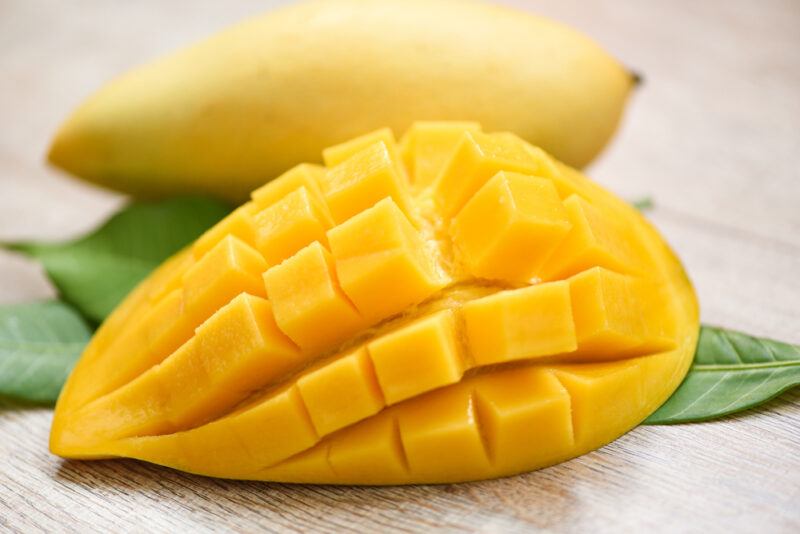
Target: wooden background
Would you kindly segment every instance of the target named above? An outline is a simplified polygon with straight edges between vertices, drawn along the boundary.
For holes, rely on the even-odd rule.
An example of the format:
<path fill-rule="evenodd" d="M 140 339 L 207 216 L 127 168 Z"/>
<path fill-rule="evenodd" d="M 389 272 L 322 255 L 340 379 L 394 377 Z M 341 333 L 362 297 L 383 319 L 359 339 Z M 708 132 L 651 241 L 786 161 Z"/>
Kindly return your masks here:
<path fill-rule="evenodd" d="M 0 405 L 0 531 L 281 531 L 429 531 L 434 529 L 503 532 L 536 530 L 576 532 L 665 531 L 694 532 L 800 532 L 800 392 L 795 390 L 757 411 L 713 423 L 667 427 L 641 427 L 600 450 L 552 468 L 507 479 L 459 485 L 382 488 L 349 488 L 243 483 L 205 479 L 130 461 L 64 462 L 50 455 L 46 447 L 51 411 Z M 596 179 L 627 198 L 651 195 L 658 206 L 649 214 L 683 258 L 700 294 L 704 321 L 800 343 L 800 46 L 800 2 L 794 0 L 553 1 L 512 2 L 573 24 L 593 36 L 646 78 L 612 147 L 590 172 Z M 261 1 L 201 1 L 0 0 L 0 239 L 62 238 L 83 233 L 118 207 L 121 198 L 65 178 L 42 163 L 49 136 L 69 110 L 106 79 L 130 67 L 279 2 Z M 0 303 L 28 300 L 53 294 L 35 263 L 0 252 Z"/>

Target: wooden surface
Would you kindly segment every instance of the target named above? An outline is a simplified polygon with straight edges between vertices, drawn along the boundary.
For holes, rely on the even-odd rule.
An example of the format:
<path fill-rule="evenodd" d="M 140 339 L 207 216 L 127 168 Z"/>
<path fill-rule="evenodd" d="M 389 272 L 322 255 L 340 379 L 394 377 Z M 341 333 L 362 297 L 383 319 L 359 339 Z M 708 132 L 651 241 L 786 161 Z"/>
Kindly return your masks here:
<path fill-rule="evenodd" d="M 641 427 L 598 451 L 548 469 L 507 479 L 459 485 L 381 488 L 348 488 L 244 483 L 205 479 L 131 461 L 64 462 L 47 453 L 50 410 L 0 407 L 0 531 L 139 531 L 429 531 L 434 530 L 598 532 L 670 531 L 687 532 L 800 532 L 800 393 L 796 390 L 760 410 L 714 423 L 668 427 Z M 590 174 L 628 199 L 650 194 L 658 205 L 650 215 L 683 258 L 700 294 L 704 321 L 800 343 L 800 63 L 800 4 L 798 0 L 630 1 L 515 2 L 573 24 L 591 34 L 646 78 L 612 147 Z M 2 0 L 0 6 L 0 239 L 61 238 L 82 233 L 115 209 L 122 199 L 70 180 L 43 166 L 42 157 L 50 135 L 69 109 L 110 76 L 266 7 L 276 2 L 147 1 L 137 2 Z M 0 303 L 22 301 L 53 294 L 35 264 L 0 252 Z"/>

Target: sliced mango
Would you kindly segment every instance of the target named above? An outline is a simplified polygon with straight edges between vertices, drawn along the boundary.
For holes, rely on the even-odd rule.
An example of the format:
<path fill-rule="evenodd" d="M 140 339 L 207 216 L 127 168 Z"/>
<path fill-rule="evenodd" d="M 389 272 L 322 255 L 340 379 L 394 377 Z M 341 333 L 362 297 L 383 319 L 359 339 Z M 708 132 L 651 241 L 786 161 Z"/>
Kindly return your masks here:
<path fill-rule="evenodd" d="M 679 264 L 653 228 L 634 210 L 586 178 L 509 133 L 484 133 L 473 123 L 420 123 L 409 129 L 399 148 L 387 128 L 325 150 L 326 167 L 302 164 L 252 193 L 252 199 L 144 281 L 101 327 L 68 380 L 57 406 L 51 434 L 52 452 L 70 458 L 131 457 L 195 473 L 229 478 L 344 484 L 390 484 L 463 481 L 508 475 L 557 463 L 608 443 L 640 422 L 671 394 L 688 369 L 698 334 L 697 300 Z"/>

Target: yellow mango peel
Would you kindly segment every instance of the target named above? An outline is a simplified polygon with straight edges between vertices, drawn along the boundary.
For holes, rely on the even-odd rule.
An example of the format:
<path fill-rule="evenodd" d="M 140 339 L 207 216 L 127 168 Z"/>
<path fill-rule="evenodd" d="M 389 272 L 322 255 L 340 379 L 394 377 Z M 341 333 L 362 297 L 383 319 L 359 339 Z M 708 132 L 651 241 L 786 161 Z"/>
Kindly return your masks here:
<path fill-rule="evenodd" d="M 57 404 L 49 446 L 56 455 L 82 459 L 129 457 L 208 476 L 272 481 L 347 484 L 445 483 L 505 476 L 558 463 L 604 445 L 636 426 L 667 399 L 688 371 L 698 337 L 698 309 L 694 292 L 677 259 L 654 229 L 633 208 L 578 173 L 510 133 L 484 133 L 475 123 L 416 123 L 398 144 L 386 128 L 325 150 L 325 166 L 302 164 L 253 192 L 250 200 L 143 281 L 98 330 L 70 377 Z"/>

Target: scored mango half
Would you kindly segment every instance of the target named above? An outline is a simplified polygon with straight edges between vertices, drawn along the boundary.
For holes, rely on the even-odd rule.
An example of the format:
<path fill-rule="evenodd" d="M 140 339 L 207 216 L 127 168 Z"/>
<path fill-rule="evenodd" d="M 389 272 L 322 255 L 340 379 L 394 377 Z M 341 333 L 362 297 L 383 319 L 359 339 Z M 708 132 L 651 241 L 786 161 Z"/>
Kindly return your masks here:
<path fill-rule="evenodd" d="M 52 452 L 70 458 L 131 457 L 202 475 L 272 481 L 357 484 L 441 483 L 497 477 L 544 467 L 593 450 L 630 430 L 663 403 L 682 380 L 692 360 L 699 330 L 697 300 L 682 267 L 654 229 L 635 210 L 594 183 L 510 133 L 484 133 L 476 123 L 415 123 L 398 145 L 387 128 L 324 150 L 325 166 L 302 164 L 253 192 L 250 200 L 147 278 L 100 327 L 66 384 L 55 411 L 50 444 Z"/>

